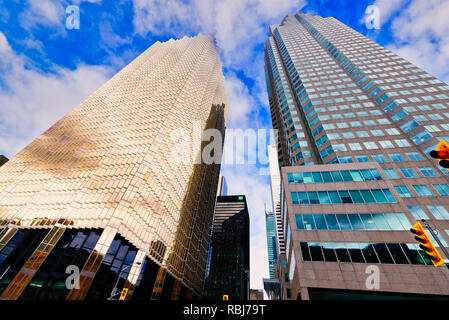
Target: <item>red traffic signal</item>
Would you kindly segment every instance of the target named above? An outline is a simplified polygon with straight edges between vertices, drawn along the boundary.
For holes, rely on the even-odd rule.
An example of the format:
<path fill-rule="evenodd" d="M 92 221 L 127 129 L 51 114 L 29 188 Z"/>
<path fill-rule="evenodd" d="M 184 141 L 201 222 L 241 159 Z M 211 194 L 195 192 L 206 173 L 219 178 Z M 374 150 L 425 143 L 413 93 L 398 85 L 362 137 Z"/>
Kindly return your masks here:
<path fill-rule="evenodd" d="M 440 159 L 439 164 L 441 166 L 445 168 L 449 168 L 449 145 L 446 141 L 442 140 L 441 140 L 439 144 L 437 146 L 435 150 L 430 151 L 429 155 L 434 158 L 439 159 Z"/>
<path fill-rule="evenodd" d="M 449 152 L 443 151 L 432 150 L 430 153 L 430 156 L 434 158 L 441 159 L 445 159 L 449 158 Z"/>
<path fill-rule="evenodd" d="M 416 235 L 414 239 L 420 242 L 420 248 L 424 250 L 426 255 L 428 256 L 434 265 L 434 266 L 438 266 L 444 263 L 444 261 L 426 233 L 420 222 L 418 222 L 409 230 Z"/>
<path fill-rule="evenodd" d="M 128 290 L 127 288 L 123 288 L 123 289 L 119 298 L 119 300 L 125 300 Z"/>

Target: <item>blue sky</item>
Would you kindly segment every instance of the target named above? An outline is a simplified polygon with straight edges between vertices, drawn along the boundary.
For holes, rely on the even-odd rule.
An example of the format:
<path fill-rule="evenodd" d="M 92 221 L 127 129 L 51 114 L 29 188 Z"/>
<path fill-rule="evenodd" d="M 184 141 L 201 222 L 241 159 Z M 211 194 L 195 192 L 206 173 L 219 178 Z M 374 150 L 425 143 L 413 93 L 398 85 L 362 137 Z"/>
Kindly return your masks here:
<path fill-rule="evenodd" d="M 0 154 L 12 157 L 25 146 L 156 41 L 161 41 L 204 33 L 214 33 L 220 47 L 226 81 L 227 94 L 230 102 L 228 128 L 271 128 L 271 121 L 268 107 L 263 67 L 263 45 L 268 35 L 270 24 L 279 23 L 286 14 L 299 11 L 334 17 L 446 82 L 449 80 L 449 27 L 448 21 L 449 0 L 346 0 L 276 0 L 194 0 L 190 1 L 120 0 L 5 0 L 0 3 Z M 227 178 L 229 192 L 233 194 L 247 194 L 251 219 L 251 287 L 262 288 L 261 278 L 268 276 L 264 218 L 264 203 L 271 206 L 268 177 L 258 174 L 263 164 L 250 165 L 223 165 L 223 173 Z M 66 9 L 70 4 L 80 7 L 80 30 L 70 30 L 65 27 Z M 380 29 L 368 29 L 365 24 L 364 15 L 366 7 L 374 4 L 379 8 Z"/>

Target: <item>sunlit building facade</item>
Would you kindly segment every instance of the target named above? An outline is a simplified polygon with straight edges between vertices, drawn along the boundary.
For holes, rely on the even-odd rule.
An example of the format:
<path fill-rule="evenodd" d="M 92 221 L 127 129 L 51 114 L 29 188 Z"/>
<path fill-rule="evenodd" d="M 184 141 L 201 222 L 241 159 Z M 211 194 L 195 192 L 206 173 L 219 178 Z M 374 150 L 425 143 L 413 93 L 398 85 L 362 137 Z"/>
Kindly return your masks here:
<path fill-rule="evenodd" d="M 449 182 L 446 169 L 441 170 L 437 162 L 429 157 L 429 152 L 443 139 L 449 139 L 449 86 L 412 64 L 333 18 L 299 13 L 286 16 L 281 23 L 270 27 L 270 36 L 265 44 L 265 73 L 273 127 L 278 130 L 277 143 L 279 165 L 281 169 L 281 222 L 285 237 L 287 268 L 282 276 L 287 280 L 286 299 L 305 299 L 448 298 L 449 286 L 449 271 L 446 266 L 434 267 L 408 230 L 415 221 L 423 219 L 430 222 L 438 231 L 438 237 L 446 248 L 449 242 Z M 373 270 L 379 273 L 379 282 L 374 284 L 366 280 Z"/>
<path fill-rule="evenodd" d="M 224 136 L 228 106 L 218 49 L 212 36 L 200 35 L 162 43 L 158 41 L 0 168 L 0 299 L 66 299 L 70 300 L 110 298 L 114 290 L 129 289 L 125 299 L 194 299 L 202 296 L 220 166 L 220 160 L 205 163 L 199 155 L 210 140 L 202 136 L 205 129 L 216 129 Z M 67 266 L 75 266 L 80 270 L 79 287 L 66 285 Z"/>

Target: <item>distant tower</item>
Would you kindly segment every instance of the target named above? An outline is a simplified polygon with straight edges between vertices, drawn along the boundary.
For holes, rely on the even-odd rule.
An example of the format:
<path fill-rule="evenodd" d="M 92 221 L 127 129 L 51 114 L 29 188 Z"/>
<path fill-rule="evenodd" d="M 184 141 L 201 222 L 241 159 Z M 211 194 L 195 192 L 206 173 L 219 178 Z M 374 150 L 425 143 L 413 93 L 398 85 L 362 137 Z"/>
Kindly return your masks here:
<path fill-rule="evenodd" d="M 266 228 L 267 242 L 268 256 L 268 260 L 270 279 L 278 278 L 278 275 L 275 274 L 276 265 L 278 262 L 278 256 L 277 241 L 275 223 L 275 216 L 273 212 L 269 213 L 265 213 Z"/>
<path fill-rule="evenodd" d="M 279 167 L 277 150 L 275 145 L 270 145 L 268 148 L 268 154 L 270 178 L 270 186 L 272 205 L 271 212 L 265 212 L 267 243 L 268 256 L 269 274 L 270 275 L 269 279 L 263 279 L 264 287 L 270 299 L 280 299 L 282 290 L 282 278 L 281 280 L 282 268 L 281 262 L 285 257 L 285 244 L 281 210 L 280 194 L 281 192 L 281 179 Z"/>
<path fill-rule="evenodd" d="M 228 188 L 227 183 L 225 177 L 221 174 L 220 173 L 219 181 L 219 185 L 217 191 L 217 196 L 226 196 L 228 191 Z"/>
<path fill-rule="evenodd" d="M 271 197 L 272 201 L 272 211 L 274 215 L 275 219 L 275 223 L 277 243 L 276 244 L 278 253 L 285 254 L 285 244 L 282 218 L 281 211 L 280 192 L 281 194 L 281 179 L 278 158 L 278 153 L 275 145 L 269 145 L 268 148 L 268 153 L 270 176 Z"/>

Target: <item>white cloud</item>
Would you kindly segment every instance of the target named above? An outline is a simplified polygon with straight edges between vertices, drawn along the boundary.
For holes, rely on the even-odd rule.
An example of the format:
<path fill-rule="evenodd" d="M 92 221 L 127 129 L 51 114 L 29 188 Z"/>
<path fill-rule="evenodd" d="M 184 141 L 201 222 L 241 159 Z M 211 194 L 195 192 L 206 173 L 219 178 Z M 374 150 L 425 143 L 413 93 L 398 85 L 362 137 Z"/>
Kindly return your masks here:
<path fill-rule="evenodd" d="M 12 50 L 6 38 L 3 33 L 0 32 L 0 52 L 3 54 L 10 54 L 10 53 Z"/>
<path fill-rule="evenodd" d="M 28 0 L 26 5 L 26 9 L 19 15 L 19 20 L 23 28 L 27 30 L 31 30 L 37 26 L 48 26 L 53 27 L 59 32 L 64 32 L 64 25 L 65 9 L 61 1 L 43 0 Z"/>
<path fill-rule="evenodd" d="M 67 7 L 71 5 L 81 6 L 79 5 L 84 2 L 101 4 L 101 0 L 73 0 L 69 1 L 63 0 L 27 0 L 24 11 L 19 14 L 19 20 L 21 27 L 28 31 L 30 31 L 41 26 L 53 28 L 53 33 L 60 35 L 66 35 L 65 23 L 66 19 L 69 15 L 66 11 Z"/>
<path fill-rule="evenodd" d="M 199 32 L 206 33 L 215 33 L 217 41 L 223 52 L 225 66 L 242 66 L 251 60 L 254 46 L 264 42 L 268 31 L 268 25 L 273 22 L 277 23 L 288 13 L 294 13 L 303 7 L 305 0 L 282 0 L 278 1 L 250 0 L 227 0 L 223 1 L 205 0 L 194 0 L 189 3 L 173 0 L 134 0 L 134 24 L 136 32 L 142 35 L 148 33 L 157 34 L 171 34 L 176 37 L 182 36 L 187 33 L 194 34 Z"/>
<path fill-rule="evenodd" d="M 376 6 L 379 8 L 380 24 L 381 25 L 385 24 L 391 17 L 393 15 L 398 12 L 399 9 L 409 0 L 376 0 L 374 4 Z"/>
<path fill-rule="evenodd" d="M 395 39 L 394 43 L 387 45 L 389 49 L 415 64 L 430 73 L 438 77 L 445 82 L 449 82 L 449 70 L 447 67 L 449 64 L 449 26 L 448 22 L 449 0 L 433 0 L 425 1 L 413 0 L 406 9 L 401 12 L 399 16 L 392 21 L 392 32 Z"/>
<path fill-rule="evenodd" d="M 95 3 L 99 4 L 103 1 L 101 0 L 71 0 L 71 3 L 78 5 L 83 2 Z"/>
<path fill-rule="evenodd" d="M 52 73 L 46 74 L 33 68 L 26 57 L 18 55 L 11 49 L 5 36 L 0 31 L 0 52 L 2 56 L 0 63 L 0 152 L 10 157 L 14 155 L 64 115 L 105 82 L 111 75 L 112 70 L 101 66 L 95 66 L 79 65 L 74 71 L 55 66 Z"/>
<path fill-rule="evenodd" d="M 227 96 L 229 103 L 230 108 L 230 112 L 228 112 L 228 128 L 248 128 L 250 120 L 250 116 L 251 112 L 257 105 L 256 101 L 251 95 L 248 88 L 245 85 L 233 72 L 229 72 L 225 74 L 225 84 Z"/>

